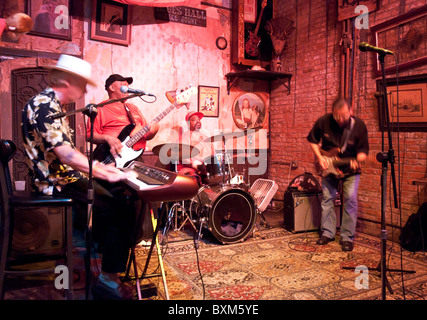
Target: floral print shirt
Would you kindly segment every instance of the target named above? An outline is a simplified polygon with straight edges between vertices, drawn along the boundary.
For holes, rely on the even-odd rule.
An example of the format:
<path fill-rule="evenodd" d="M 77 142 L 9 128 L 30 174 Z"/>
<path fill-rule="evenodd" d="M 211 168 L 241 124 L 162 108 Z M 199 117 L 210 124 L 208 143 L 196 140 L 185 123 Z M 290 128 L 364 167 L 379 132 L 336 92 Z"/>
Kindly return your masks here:
<path fill-rule="evenodd" d="M 53 119 L 48 116 L 59 112 L 63 112 L 62 107 L 53 89 L 48 87 L 43 91 L 30 99 L 23 109 L 22 114 L 22 127 L 23 141 L 32 180 L 33 187 L 40 193 L 48 195 L 52 195 L 55 187 L 60 193 L 62 186 L 68 183 L 77 181 L 83 175 L 78 171 L 74 170 L 69 166 L 61 163 L 59 159 L 53 151 L 56 146 L 69 145 L 74 148 L 71 131 L 66 118 Z"/>

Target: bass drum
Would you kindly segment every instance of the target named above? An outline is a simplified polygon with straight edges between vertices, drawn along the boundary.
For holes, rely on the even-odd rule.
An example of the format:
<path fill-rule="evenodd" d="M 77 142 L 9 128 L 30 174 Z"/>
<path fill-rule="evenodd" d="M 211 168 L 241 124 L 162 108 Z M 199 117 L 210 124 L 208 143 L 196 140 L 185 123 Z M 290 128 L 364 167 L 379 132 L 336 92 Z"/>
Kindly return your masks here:
<path fill-rule="evenodd" d="M 209 229 L 214 237 L 220 242 L 224 244 L 231 244 L 245 240 L 250 234 L 254 227 L 256 219 L 256 208 L 253 199 L 250 194 L 239 188 L 225 188 L 218 186 L 203 186 L 199 191 L 197 195 L 193 198 L 190 211 L 196 213 L 199 221 L 205 220 Z"/>

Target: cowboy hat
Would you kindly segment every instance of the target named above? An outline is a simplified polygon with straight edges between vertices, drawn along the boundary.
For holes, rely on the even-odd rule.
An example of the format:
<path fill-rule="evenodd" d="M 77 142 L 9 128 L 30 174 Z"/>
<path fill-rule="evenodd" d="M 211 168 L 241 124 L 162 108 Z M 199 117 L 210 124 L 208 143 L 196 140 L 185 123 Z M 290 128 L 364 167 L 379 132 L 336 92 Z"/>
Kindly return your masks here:
<path fill-rule="evenodd" d="M 69 73 L 76 76 L 80 77 L 86 80 L 90 85 L 96 86 L 96 82 L 91 78 L 91 66 L 88 62 L 76 57 L 68 55 L 62 54 L 59 58 L 56 65 L 48 65 L 44 68 L 50 69 L 54 69 Z"/>

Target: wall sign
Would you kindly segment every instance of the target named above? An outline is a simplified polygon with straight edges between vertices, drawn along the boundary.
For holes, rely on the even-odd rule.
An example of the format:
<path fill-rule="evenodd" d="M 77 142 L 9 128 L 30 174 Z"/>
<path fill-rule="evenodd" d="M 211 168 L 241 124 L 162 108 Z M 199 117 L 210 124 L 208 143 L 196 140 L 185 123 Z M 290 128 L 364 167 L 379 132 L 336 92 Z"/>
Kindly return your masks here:
<path fill-rule="evenodd" d="M 198 9 L 182 6 L 178 6 L 176 7 L 169 7 L 165 8 L 155 7 L 154 12 L 155 19 L 168 21 L 191 25 L 195 26 L 206 27 L 206 10 Z"/>

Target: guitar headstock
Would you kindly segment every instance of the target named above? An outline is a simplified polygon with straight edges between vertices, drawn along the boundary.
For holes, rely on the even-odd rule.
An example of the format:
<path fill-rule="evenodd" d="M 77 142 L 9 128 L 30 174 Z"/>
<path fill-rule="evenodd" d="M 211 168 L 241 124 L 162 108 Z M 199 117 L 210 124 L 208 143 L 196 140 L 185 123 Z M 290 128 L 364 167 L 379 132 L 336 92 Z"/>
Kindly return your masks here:
<path fill-rule="evenodd" d="M 173 104 L 175 104 L 177 108 L 179 108 L 185 104 L 188 110 L 190 105 L 189 101 L 191 96 L 197 93 L 197 87 L 194 87 L 190 86 L 186 88 L 179 91 L 178 90 L 174 91 L 170 91 L 166 92 L 166 96 L 169 101 Z"/>
<path fill-rule="evenodd" d="M 267 0 L 264 0 L 261 5 L 262 8 L 264 9 L 265 8 L 267 4 Z"/>

